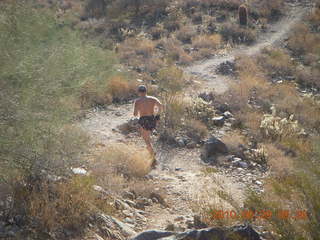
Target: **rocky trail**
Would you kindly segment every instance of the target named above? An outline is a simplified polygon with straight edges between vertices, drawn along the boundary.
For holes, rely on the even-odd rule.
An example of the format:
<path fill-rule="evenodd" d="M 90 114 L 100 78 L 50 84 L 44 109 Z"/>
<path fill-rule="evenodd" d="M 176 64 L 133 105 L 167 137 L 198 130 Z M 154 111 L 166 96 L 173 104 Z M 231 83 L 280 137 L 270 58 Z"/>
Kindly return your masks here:
<path fill-rule="evenodd" d="M 156 147 L 160 164 L 149 175 L 149 179 L 165 187 L 166 193 L 165 200 L 166 204 L 156 203 L 146 207 L 143 213 L 143 220 L 138 220 L 131 215 L 123 221 L 138 233 L 150 229 L 181 231 L 195 228 L 195 214 L 192 206 L 210 203 L 223 209 L 232 207 L 230 202 L 242 208 L 244 192 L 248 187 L 256 191 L 263 191 L 263 180 L 266 172 L 257 167 L 249 168 L 245 167 L 219 168 L 213 168 L 206 165 L 200 160 L 200 148 L 173 148 L 157 142 Z M 245 54 L 252 55 L 259 53 L 264 47 L 278 45 L 285 39 L 292 28 L 310 8 L 300 2 L 290 2 L 288 15 L 272 26 L 267 32 L 262 34 L 256 44 L 249 46 L 241 46 L 234 49 L 229 52 L 195 64 L 185 69 L 186 73 L 194 75 L 199 79 L 201 87 L 198 91 L 204 90 L 208 91 L 212 89 L 218 93 L 222 93 L 226 91 L 231 78 L 217 74 L 216 70 L 220 64 L 228 61 L 233 62 L 236 56 Z M 81 123 L 81 127 L 90 134 L 94 147 L 100 144 L 105 146 L 112 142 L 134 143 L 142 147 L 145 145 L 137 134 L 124 135 L 116 128 L 132 118 L 132 104 L 117 105 L 113 105 L 104 110 L 99 110 L 90 112 Z M 214 132 L 215 137 L 220 137 L 226 132 L 231 131 L 230 127 L 227 125 Z M 232 201 L 219 197 L 218 191 L 222 191 L 232 196 Z"/>

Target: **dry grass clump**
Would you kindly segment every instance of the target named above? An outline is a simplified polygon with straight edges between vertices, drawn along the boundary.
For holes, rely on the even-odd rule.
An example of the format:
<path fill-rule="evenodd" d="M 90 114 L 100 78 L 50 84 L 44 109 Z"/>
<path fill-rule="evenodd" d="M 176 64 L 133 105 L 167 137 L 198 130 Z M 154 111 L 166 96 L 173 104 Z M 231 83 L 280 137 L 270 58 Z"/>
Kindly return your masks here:
<path fill-rule="evenodd" d="M 245 137 L 238 132 L 236 131 L 233 132 L 223 136 L 222 140 L 226 145 L 227 146 L 230 153 L 231 154 L 235 155 L 242 158 L 243 156 L 242 150 L 246 143 L 245 138 Z"/>
<path fill-rule="evenodd" d="M 109 214 L 113 213 L 113 208 L 108 200 L 109 199 L 102 199 L 98 193 L 93 188 L 95 180 L 91 177 L 83 176 L 76 176 L 70 179 L 54 183 L 49 183 L 45 181 L 37 183 L 37 186 L 26 192 L 20 192 L 21 198 L 26 204 L 26 213 L 31 220 L 34 221 L 34 226 L 38 226 L 41 231 L 53 231 L 65 229 L 78 229 L 78 233 L 81 234 L 83 230 L 83 226 L 89 221 L 89 216 L 95 213 L 95 211 L 101 210 Z"/>
<path fill-rule="evenodd" d="M 317 4 L 317 5 L 310 16 L 309 15 L 308 19 L 313 29 L 318 29 L 318 28 L 320 25 L 320 3 Z"/>
<path fill-rule="evenodd" d="M 275 104 L 279 112 L 278 114 L 282 117 L 288 117 L 293 113 L 295 117 L 302 126 L 310 130 L 314 131 L 318 131 L 319 126 L 320 122 L 318 117 L 320 113 L 320 107 L 319 103 L 312 98 L 308 97 L 301 97 L 298 93 L 294 84 L 284 83 L 283 84 L 271 85 L 270 84 L 269 88 L 262 92 L 260 98 L 265 99 L 264 102 L 268 105 Z"/>
<path fill-rule="evenodd" d="M 172 62 L 177 62 L 181 64 L 187 65 L 191 63 L 193 60 L 192 56 L 191 56 L 182 48 L 180 43 L 177 39 L 173 38 L 167 38 L 169 39 L 164 39 L 163 38 L 162 43 L 165 49 L 169 60 L 174 61 Z"/>
<path fill-rule="evenodd" d="M 177 39 L 181 41 L 182 43 L 187 44 L 191 44 L 192 42 L 192 38 L 196 36 L 197 33 L 195 28 L 192 26 L 187 25 L 182 27 L 181 26 L 180 30 L 176 31 L 175 35 Z"/>
<path fill-rule="evenodd" d="M 95 82 L 93 81 L 86 81 L 82 86 L 80 90 L 80 104 L 82 108 L 85 108 L 99 106 L 107 105 L 111 103 L 112 103 L 112 96 L 108 94 L 105 94 L 102 90 L 97 88 Z"/>
<path fill-rule="evenodd" d="M 259 56 L 258 61 L 261 66 L 265 69 L 266 74 L 272 77 L 278 78 L 281 77 L 291 76 L 294 72 L 295 68 L 295 66 L 291 59 L 290 55 L 280 49 L 264 49 L 263 53 Z"/>
<path fill-rule="evenodd" d="M 320 38 L 317 34 L 311 33 L 309 27 L 305 24 L 298 24 L 293 30 L 293 32 L 288 42 L 288 48 L 293 51 L 294 55 L 298 56 L 304 55 L 308 53 L 315 53 L 319 52 L 320 46 Z"/>
<path fill-rule="evenodd" d="M 284 0 L 265 0 L 261 1 L 259 0 L 252 3 L 250 4 L 252 5 L 251 7 L 262 17 L 266 18 L 270 21 L 274 21 L 278 20 L 281 15 L 283 15 L 283 14 L 285 10 Z"/>
<path fill-rule="evenodd" d="M 116 143 L 108 146 L 107 148 L 99 158 L 98 163 L 94 171 L 94 175 L 100 175 L 99 172 L 105 170 L 106 176 L 108 172 L 115 172 L 119 175 L 123 174 L 129 177 L 142 177 L 146 175 L 150 172 L 151 168 L 152 160 L 151 162 L 151 157 L 147 151 L 133 145 L 124 144 L 120 143 Z"/>
<path fill-rule="evenodd" d="M 89 107 L 102 106 L 110 104 L 113 102 L 119 102 L 126 101 L 135 96 L 136 84 L 129 80 L 123 76 L 119 75 L 116 75 L 105 81 L 107 82 L 102 86 L 98 83 L 94 81 L 88 81 L 83 84 L 80 90 L 80 97 L 79 95 L 81 107 L 85 108 Z"/>
<path fill-rule="evenodd" d="M 270 143 L 268 143 L 263 146 L 266 153 L 267 154 L 268 164 L 271 168 L 272 172 L 278 176 L 284 175 L 287 174 L 292 171 L 294 167 L 293 165 L 293 161 L 290 157 L 286 156 L 284 152 L 276 147 L 276 146 Z"/>
<path fill-rule="evenodd" d="M 113 103 L 114 102 L 118 102 L 127 100 L 131 98 L 135 95 L 137 85 L 132 82 L 128 81 L 127 79 L 122 76 L 115 76 L 108 80 L 106 94 L 106 96 L 112 96 Z"/>
<path fill-rule="evenodd" d="M 271 153 L 269 155 L 282 160 L 273 163 L 276 169 L 284 168 L 293 166 L 293 171 L 289 171 L 274 175 L 269 178 L 265 185 L 266 189 L 265 193 L 260 195 L 254 194 L 249 195 L 246 202 L 247 207 L 254 209 L 267 209 L 272 211 L 273 217 L 269 219 L 267 227 L 269 230 L 273 231 L 284 239 L 315 239 L 319 234 L 319 212 L 320 208 L 319 197 L 319 187 L 315 183 L 319 182 L 319 166 L 315 161 L 319 156 L 319 138 L 309 139 L 307 142 L 300 139 L 292 139 L 292 143 L 299 143 L 291 146 L 296 150 L 297 157 L 290 159 L 283 158 L 283 154 L 269 145 Z M 288 210 L 289 216 L 279 215 L 279 211 Z"/>
<path fill-rule="evenodd" d="M 191 119 L 187 121 L 186 120 L 185 126 L 186 134 L 195 141 L 198 142 L 203 139 L 208 135 L 208 130 L 206 125 L 200 121 L 198 120 Z"/>
<path fill-rule="evenodd" d="M 238 0 L 205 0 L 201 2 L 201 3 L 204 8 L 213 7 L 222 9 L 233 10 L 237 10 L 238 8 L 242 3 L 242 1 Z"/>
<path fill-rule="evenodd" d="M 201 35 L 197 36 L 192 39 L 192 44 L 194 48 L 201 48 L 216 49 L 220 47 L 222 42 L 222 38 L 220 34 L 214 34 L 210 35 Z"/>
<path fill-rule="evenodd" d="M 125 62 L 130 62 L 130 58 L 131 59 L 137 55 L 141 56 L 144 58 L 148 58 L 152 55 L 155 50 L 155 44 L 153 41 L 146 39 L 128 38 L 120 45 L 118 50 L 121 60 Z"/>
<path fill-rule="evenodd" d="M 241 28 L 239 25 L 235 24 L 224 24 L 221 29 L 220 33 L 225 41 L 238 44 L 242 43 L 250 45 L 251 44 L 255 42 L 257 38 L 257 34 L 256 30 L 248 28 Z"/>

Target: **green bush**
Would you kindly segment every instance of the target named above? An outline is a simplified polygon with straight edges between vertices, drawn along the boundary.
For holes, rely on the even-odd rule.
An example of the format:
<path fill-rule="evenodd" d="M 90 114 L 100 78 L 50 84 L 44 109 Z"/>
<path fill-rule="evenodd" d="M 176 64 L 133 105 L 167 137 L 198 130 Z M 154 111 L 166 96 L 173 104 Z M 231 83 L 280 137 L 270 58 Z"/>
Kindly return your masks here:
<path fill-rule="evenodd" d="M 31 4 L 26 1 L 16 1 L 8 3 L 0 3 L 0 89 L 0 179 L 14 185 L 18 184 L 22 187 L 27 187 L 43 176 L 54 175 L 68 175 L 71 166 L 77 165 L 82 158 L 81 153 L 86 149 L 87 137 L 78 129 L 71 126 L 71 121 L 75 116 L 79 107 L 80 88 L 90 79 L 96 88 L 103 84 L 114 74 L 113 64 L 117 62 L 111 52 L 105 51 L 96 46 L 93 42 L 85 42 L 78 34 L 63 26 L 47 11 L 38 9 L 33 9 Z"/>

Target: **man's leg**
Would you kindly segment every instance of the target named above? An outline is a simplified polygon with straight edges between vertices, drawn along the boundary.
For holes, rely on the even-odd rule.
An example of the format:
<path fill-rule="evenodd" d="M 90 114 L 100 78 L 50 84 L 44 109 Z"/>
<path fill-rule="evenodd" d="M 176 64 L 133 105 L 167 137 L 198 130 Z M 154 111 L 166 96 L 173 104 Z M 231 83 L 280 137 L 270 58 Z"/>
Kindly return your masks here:
<path fill-rule="evenodd" d="M 141 135 L 145 142 L 147 146 L 147 148 L 149 152 L 153 158 L 155 157 L 155 153 L 152 146 L 151 141 L 151 131 L 146 130 L 141 127 L 140 130 Z"/>

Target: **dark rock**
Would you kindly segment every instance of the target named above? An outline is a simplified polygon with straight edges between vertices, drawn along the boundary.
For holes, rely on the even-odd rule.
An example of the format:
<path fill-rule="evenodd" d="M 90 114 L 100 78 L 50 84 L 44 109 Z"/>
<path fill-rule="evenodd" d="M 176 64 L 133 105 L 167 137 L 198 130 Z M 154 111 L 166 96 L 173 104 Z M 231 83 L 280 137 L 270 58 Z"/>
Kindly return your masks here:
<path fill-rule="evenodd" d="M 190 142 L 185 146 L 189 149 L 192 149 L 197 147 L 197 144 L 194 142 Z"/>
<path fill-rule="evenodd" d="M 199 229 L 203 228 L 207 228 L 208 227 L 206 223 L 205 225 L 205 223 L 201 221 L 201 217 L 197 215 L 196 214 L 193 218 L 193 222 L 194 228 Z"/>
<path fill-rule="evenodd" d="M 204 144 L 201 155 L 202 158 L 205 159 L 215 156 L 219 154 L 226 154 L 228 153 L 228 149 L 227 147 L 222 141 L 215 137 L 211 137 L 211 138 L 207 140 Z"/>
<path fill-rule="evenodd" d="M 166 207 L 168 206 L 165 200 L 160 194 L 153 192 L 150 194 L 150 199 L 154 199 L 153 198 L 157 199 L 158 202 L 162 205 Z"/>
<path fill-rule="evenodd" d="M 222 104 L 217 104 L 219 105 L 215 106 L 216 109 L 223 113 L 227 111 L 230 111 L 230 107 L 228 103 L 220 103 Z"/>
<path fill-rule="evenodd" d="M 140 234 L 131 240 L 155 240 L 159 239 L 159 240 L 163 239 L 172 240 L 213 240 L 211 239 L 220 240 L 230 240 L 234 239 L 251 240 L 260 240 L 262 239 L 257 231 L 253 229 L 250 225 L 241 225 L 228 228 L 212 228 L 200 230 L 193 230 L 181 233 L 168 232 L 154 231 L 148 231 Z"/>
<path fill-rule="evenodd" d="M 153 240 L 160 239 L 171 236 L 175 233 L 166 231 L 161 231 L 149 230 L 151 231 L 147 231 L 140 234 L 131 240 Z"/>
<path fill-rule="evenodd" d="M 222 126 L 224 125 L 225 121 L 225 117 L 224 116 L 220 116 L 218 117 L 212 118 L 212 121 L 215 126 L 223 127 Z"/>
<path fill-rule="evenodd" d="M 201 93 L 197 96 L 207 102 L 209 102 L 214 101 L 215 97 L 214 99 L 214 95 L 211 91 L 210 93 L 202 92 L 204 93 Z"/>
<path fill-rule="evenodd" d="M 174 224 L 171 223 L 167 225 L 165 229 L 167 231 L 175 231 L 176 228 Z"/>
<path fill-rule="evenodd" d="M 123 198 L 124 198 L 132 200 L 134 200 L 136 197 L 135 193 L 128 191 L 126 191 L 122 194 Z"/>
<path fill-rule="evenodd" d="M 227 61 L 225 62 L 220 64 L 216 70 L 216 73 L 224 75 L 229 75 L 234 74 L 235 70 L 235 63 L 233 62 Z"/>

